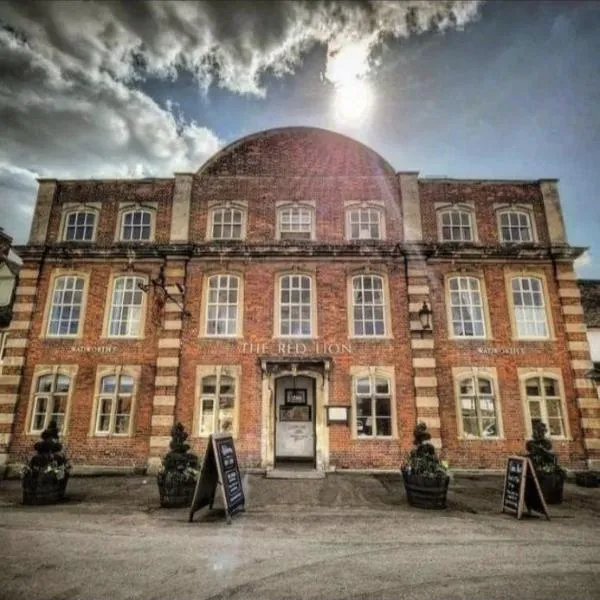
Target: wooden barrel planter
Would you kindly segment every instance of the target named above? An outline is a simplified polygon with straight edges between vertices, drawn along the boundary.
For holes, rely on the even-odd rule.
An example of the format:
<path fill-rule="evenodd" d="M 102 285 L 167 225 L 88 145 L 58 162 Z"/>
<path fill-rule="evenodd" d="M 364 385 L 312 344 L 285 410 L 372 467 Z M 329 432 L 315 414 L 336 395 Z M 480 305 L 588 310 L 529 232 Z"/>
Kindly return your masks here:
<path fill-rule="evenodd" d="M 410 473 L 403 469 L 402 474 L 408 502 L 411 506 L 428 509 L 442 509 L 446 508 L 446 500 L 450 477 L 445 474 L 432 476 Z"/>
<path fill-rule="evenodd" d="M 24 476 L 22 484 L 24 505 L 42 505 L 58 503 L 64 500 L 69 473 L 59 480 L 54 473 L 29 473 Z"/>
<path fill-rule="evenodd" d="M 545 502 L 554 505 L 561 504 L 563 500 L 563 495 L 564 481 L 565 477 L 563 472 L 547 473 L 538 471 L 536 473 Z"/>
<path fill-rule="evenodd" d="M 196 482 L 188 476 L 184 476 L 180 471 L 164 471 L 158 474 L 158 484 L 160 499 L 160 505 L 164 508 L 178 508 L 190 506 L 192 501 L 196 485 Z"/>
<path fill-rule="evenodd" d="M 593 488 L 600 486 L 600 472 L 594 471 L 585 471 L 583 472 L 579 472 L 575 474 L 576 480 L 576 484 L 579 486 Z"/>

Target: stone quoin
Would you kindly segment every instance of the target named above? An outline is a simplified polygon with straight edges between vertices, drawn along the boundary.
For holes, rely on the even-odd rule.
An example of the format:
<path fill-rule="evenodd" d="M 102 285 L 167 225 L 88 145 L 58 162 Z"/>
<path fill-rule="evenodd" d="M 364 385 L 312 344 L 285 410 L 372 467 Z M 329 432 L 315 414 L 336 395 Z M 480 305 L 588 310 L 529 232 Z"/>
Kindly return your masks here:
<path fill-rule="evenodd" d="M 592 367 L 573 262 L 584 250 L 567 244 L 556 180 L 492 180 L 419 177 L 416 171 L 397 171 L 373 150 L 343 135 L 314 128 L 291 127 L 260 132 L 231 143 L 194 172 L 141 180 L 41 180 L 28 245 L 15 248 L 23 259 L 0 378 L 0 461 L 16 469 L 25 459 L 42 430 L 55 418 L 73 465 L 155 469 L 167 448 L 172 424 L 182 422 L 195 452 L 202 455 L 210 432 L 232 433 L 241 467 L 269 469 L 287 461 L 305 461 L 317 470 L 397 468 L 411 447 L 415 422 L 424 421 L 441 456 L 456 468 L 502 468 L 507 455 L 521 453 L 537 419 L 545 422 L 562 465 L 573 468 L 600 463 L 600 404 L 594 385 L 585 375 Z M 327 420 L 327 407 L 347 407 L 350 419 Z"/>

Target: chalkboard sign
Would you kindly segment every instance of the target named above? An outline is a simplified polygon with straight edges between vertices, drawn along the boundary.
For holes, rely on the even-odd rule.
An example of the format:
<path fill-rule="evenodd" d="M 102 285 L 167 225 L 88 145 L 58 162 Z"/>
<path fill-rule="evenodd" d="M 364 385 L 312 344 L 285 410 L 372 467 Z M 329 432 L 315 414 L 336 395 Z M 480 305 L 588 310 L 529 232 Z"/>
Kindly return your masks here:
<path fill-rule="evenodd" d="M 212 509 L 217 486 L 220 486 L 226 513 L 227 522 L 231 523 L 231 516 L 236 513 L 245 510 L 245 498 L 233 440 L 230 435 L 216 434 L 209 437 L 200 475 L 198 479 L 189 514 L 189 522 L 193 521 L 194 512 L 208 505 Z"/>
<path fill-rule="evenodd" d="M 527 457 L 511 456 L 507 460 L 502 503 L 502 512 L 514 513 L 519 520 L 525 507 L 529 513 L 533 510 L 543 514 L 550 520 L 546 506 L 533 465 Z"/>

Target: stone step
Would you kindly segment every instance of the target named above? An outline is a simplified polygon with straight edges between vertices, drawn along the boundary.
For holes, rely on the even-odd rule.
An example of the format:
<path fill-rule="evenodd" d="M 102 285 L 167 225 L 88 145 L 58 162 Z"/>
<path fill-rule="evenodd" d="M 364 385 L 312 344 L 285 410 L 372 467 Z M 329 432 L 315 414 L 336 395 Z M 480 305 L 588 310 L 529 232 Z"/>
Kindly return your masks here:
<path fill-rule="evenodd" d="M 325 473 L 321 471 L 302 469 L 287 469 L 278 468 L 267 471 L 265 477 L 271 479 L 321 479 L 325 478 Z"/>

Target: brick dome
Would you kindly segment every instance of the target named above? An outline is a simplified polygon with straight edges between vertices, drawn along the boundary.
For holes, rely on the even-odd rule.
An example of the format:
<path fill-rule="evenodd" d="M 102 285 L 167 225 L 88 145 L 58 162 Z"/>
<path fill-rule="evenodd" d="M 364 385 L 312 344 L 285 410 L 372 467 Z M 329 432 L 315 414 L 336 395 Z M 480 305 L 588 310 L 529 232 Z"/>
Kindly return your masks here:
<path fill-rule="evenodd" d="M 343 135 L 331 131 L 309 127 L 289 127 L 267 130 L 244 137 L 227 146 L 212 157 L 198 170 L 198 175 L 225 176 L 284 176 L 288 177 L 301 176 L 394 176 L 394 170 L 390 164 L 378 154 L 363 144 Z"/>

